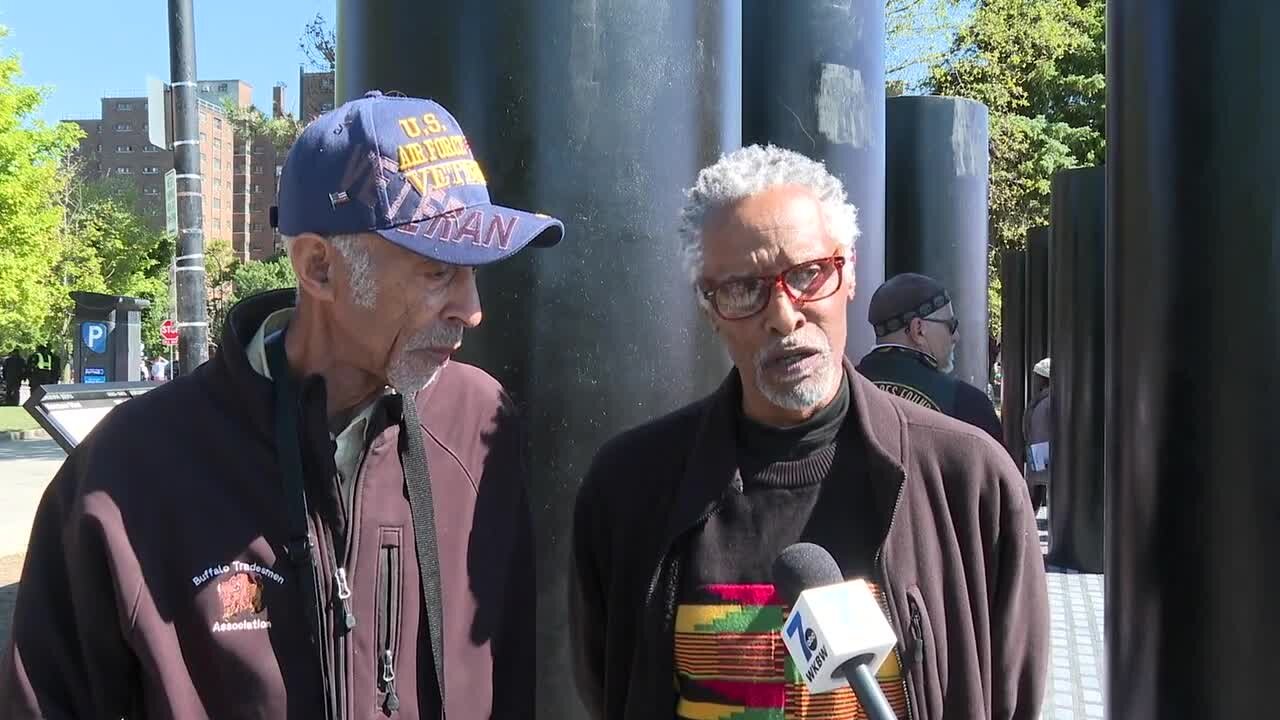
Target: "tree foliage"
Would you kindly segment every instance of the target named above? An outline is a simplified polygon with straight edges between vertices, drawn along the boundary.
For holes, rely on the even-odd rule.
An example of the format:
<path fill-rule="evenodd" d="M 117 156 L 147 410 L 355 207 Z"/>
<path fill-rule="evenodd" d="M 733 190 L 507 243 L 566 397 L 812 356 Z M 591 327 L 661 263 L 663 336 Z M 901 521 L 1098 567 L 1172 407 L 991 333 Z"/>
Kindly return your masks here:
<path fill-rule="evenodd" d="M 997 289 L 999 253 L 1006 248 L 1024 248 L 1028 229 L 1048 223 L 1050 179 L 1058 170 L 1101 163 L 1105 156 L 1104 122 L 1105 118 L 1105 9 L 1103 0 L 981 0 L 970 18 L 961 27 L 945 58 L 931 66 L 925 87 L 934 94 L 967 97 L 983 102 L 990 110 L 990 237 L 993 251 L 990 280 L 993 290 Z M 992 326 L 999 328 L 999 295 L 993 293 Z"/>
<path fill-rule="evenodd" d="M 314 70 L 325 71 L 333 71 L 336 67 L 336 33 L 321 14 L 317 13 L 315 17 L 305 26 L 303 33 L 299 40 L 299 48 L 303 53 L 308 63 Z"/>
<path fill-rule="evenodd" d="M 60 259 L 56 266 L 59 295 L 56 310 L 46 321 L 49 334 L 57 336 L 65 334 L 67 321 L 73 305 L 68 293 L 76 290 L 144 298 L 151 302 L 151 307 L 143 313 L 141 333 L 146 353 L 151 354 L 160 350 L 159 324 L 169 315 L 169 268 L 174 246 L 163 233 L 152 228 L 139 210 L 140 203 L 137 188 L 122 179 L 110 178 L 87 182 L 70 181 L 63 199 L 64 219 L 61 234 Z"/>
<path fill-rule="evenodd" d="M 66 187 L 66 177 L 62 170 L 64 161 L 82 135 L 75 124 L 47 125 L 34 119 L 46 91 L 18 83 L 22 68 L 16 56 L 0 56 L 0 338 L 6 345 L 17 344 L 28 347 L 51 339 L 49 318 L 55 314 L 64 294 L 55 272 L 61 249 L 58 232 L 64 216 L 58 200 Z M 7 30 L 0 26 L 0 41 L 7 35 Z"/>
<path fill-rule="evenodd" d="M 909 77 L 943 60 L 946 56 L 946 44 L 939 39 L 952 37 L 958 29 L 960 12 L 969 6 L 973 0 L 885 0 L 886 60 L 885 74 L 894 94 L 902 94 L 907 88 Z"/>
<path fill-rule="evenodd" d="M 296 276 L 288 257 L 281 253 L 269 259 L 262 261 L 250 261 L 242 264 L 235 270 L 233 280 L 235 296 L 237 301 L 259 293 L 271 290 L 296 286 Z"/>

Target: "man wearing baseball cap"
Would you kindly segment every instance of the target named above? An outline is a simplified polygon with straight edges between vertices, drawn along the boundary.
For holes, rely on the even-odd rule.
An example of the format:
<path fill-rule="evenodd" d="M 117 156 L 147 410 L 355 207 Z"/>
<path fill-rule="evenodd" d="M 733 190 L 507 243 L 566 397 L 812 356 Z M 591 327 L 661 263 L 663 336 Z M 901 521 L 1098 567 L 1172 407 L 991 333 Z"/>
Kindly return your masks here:
<path fill-rule="evenodd" d="M 1001 443 L 1003 433 L 999 419 L 989 398 L 980 390 L 951 376 L 959 325 L 947 289 L 932 277 L 914 273 L 903 273 L 889 279 L 875 291 L 869 304 L 868 317 L 877 338 L 877 346 L 861 360 L 857 369 L 880 388 L 983 429 Z"/>
<path fill-rule="evenodd" d="M 297 277 L 297 289 L 249 297 L 230 311 L 217 357 L 196 371 L 115 408 L 69 456 L 39 506 L 20 587 L 10 645 L 0 666 L 0 717 L 229 717 L 316 718 L 391 717 L 524 718 L 533 705 L 533 565 L 518 423 L 503 389 L 485 372 L 450 360 L 465 332 L 482 320 L 474 271 L 529 246 L 554 246 L 564 229 L 554 218 L 494 205 L 459 123 L 434 101 L 370 93 L 317 119 L 302 134 L 284 162 L 276 220 Z M 161 443 L 135 429 L 155 425 L 172 428 Z"/>

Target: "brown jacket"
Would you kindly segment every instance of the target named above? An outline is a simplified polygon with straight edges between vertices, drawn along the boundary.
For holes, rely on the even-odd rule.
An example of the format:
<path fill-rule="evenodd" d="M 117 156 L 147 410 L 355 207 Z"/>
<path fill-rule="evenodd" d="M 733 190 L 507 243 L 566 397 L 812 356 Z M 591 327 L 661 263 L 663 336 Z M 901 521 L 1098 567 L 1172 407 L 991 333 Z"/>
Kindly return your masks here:
<path fill-rule="evenodd" d="M 1049 665 L 1049 615 L 1044 567 L 1026 485 L 1007 454 L 991 437 L 974 427 L 880 391 L 846 364 L 853 391 L 848 419 L 866 441 L 872 500 L 891 520 L 877 560 L 907 673 L 907 690 L 914 720 L 1033 720 L 1039 717 Z M 594 717 L 612 720 L 672 717 L 676 701 L 672 669 L 674 620 L 683 552 L 693 531 L 714 512 L 724 495 L 742 486 L 736 469 L 734 423 L 741 388 L 736 372 L 710 397 L 616 437 L 598 452 L 581 489 L 575 513 L 570 624 L 582 697 Z"/>
<path fill-rule="evenodd" d="M 273 425 L 272 384 L 249 367 L 243 347 L 269 312 L 292 303 L 291 290 L 253 297 L 233 309 L 219 357 L 193 372 L 116 408 L 68 458 L 39 505 L 17 601 L 12 638 L 0 664 L 0 718 L 323 718 L 321 680 L 307 634 L 306 602 L 293 563 L 284 556 L 285 516 Z M 525 718 L 533 702 L 532 551 L 517 428 L 499 384 L 476 368 L 452 362 L 417 400 L 434 497 L 442 592 L 445 690 L 448 719 Z M 397 448 L 401 432 L 397 413 L 377 427 L 358 478 L 347 569 L 355 627 L 337 634 L 330 544 L 320 541 L 322 597 L 326 597 L 326 646 L 334 644 L 347 717 L 419 717 L 419 707 L 437 704 L 410 513 Z M 314 439 L 305 464 L 313 534 L 326 539 L 335 512 L 332 449 L 325 423 L 323 381 L 302 382 L 303 435 Z M 388 644 L 393 650 L 399 711 L 384 715 L 380 660 Z"/>

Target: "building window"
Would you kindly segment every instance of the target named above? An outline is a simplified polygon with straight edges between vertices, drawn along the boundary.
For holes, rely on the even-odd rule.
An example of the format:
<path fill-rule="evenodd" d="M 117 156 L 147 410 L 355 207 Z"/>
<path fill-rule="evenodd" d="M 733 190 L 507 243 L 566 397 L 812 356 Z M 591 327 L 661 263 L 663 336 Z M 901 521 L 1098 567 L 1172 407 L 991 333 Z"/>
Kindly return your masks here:
<path fill-rule="evenodd" d="M 220 129 L 222 126 L 222 122 L 221 118 L 214 117 L 214 127 Z"/>
<path fill-rule="evenodd" d="M 155 196 L 159 195 L 159 189 L 152 187 L 144 188 L 143 194 L 149 196 Z"/>
<path fill-rule="evenodd" d="M 264 154 L 264 148 L 261 144 L 254 147 L 254 155 L 260 155 Z"/>
<path fill-rule="evenodd" d="M 259 175 L 263 174 L 263 167 L 260 165 L 258 165 L 253 168 L 253 173 Z"/>
<path fill-rule="evenodd" d="M 96 147 L 96 152 L 99 152 L 99 154 L 102 150 L 102 145 L 100 144 L 99 143 Z"/>
<path fill-rule="evenodd" d="M 133 130 L 132 124 L 128 123 L 117 123 L 115 126 L 115 132 L 129 132 Z"/>
<path fill-rule="evenodd" d="M 116 104 L 116 110 L 123 112 L 132 111 L 133 107 L 132 103 L 126 102 L 120 102 Z"/>
<path fill-rule="evenodd" d="M 114 174 L 121 175 L 129 175 L 133 174 L 133 167 L 117 167 Z"/>
<path fill-rule="evenodd" d="M 221 200 L 218 198 L 214 198 L 213 201 L 213 206 L 214 210 L 221 209 Z"/>
<path fill-rule="evenodd" d="M 256 184 L 252 184 L 252 192 L 257 193 L 261 191 L 260 189 L 260 185 Z"/>
<path fill-rule="evenodd" d="M 214 149 L 221 149 L 222 147 L 222 142 L 219 138 L 215 138 L 213 142 L 213 145 Z"/>
<path fill-rule="evenodd" d="M 207 141 L 207 137 L 206 133 L 202 132 L 199 135 L 199 139 L 201 143 L 203 143 Z"/>
<path fill-rule="evenodd" d="M 151 166 L 142 168 L 142 174 L 147 175 L 155 175 L 159 174 L 159 167 Z"/>
<path fill-rule="evenodd" d="M 261 223 L 252 223 L 250 227 L 250 232 L 259 232 L 263 230 L 263 227 Z"/>
<path fill-rule="evenodd" d="M 121 153 L 131 153 L 134 151 L 132 145 L 116 145 L 116 152 Z"/>
<path fill-rule="evenodd" d="M 218 91 L 221 92 L 226 92 L 228 89 L 228 84 L 226 83 L 220 83 L 218 87 Z"/>
<path fill-rule="evenodd" d="M 214 166 L 215 170 L 222 170 L 222 160 L 216 157 L 214 161 Z"/>
<path fill-rule="evenodd" d="M 158 152 L 159 148 L 153 145 L 149 144 L 143 147 L 143 153 L 151 153 Z"/>

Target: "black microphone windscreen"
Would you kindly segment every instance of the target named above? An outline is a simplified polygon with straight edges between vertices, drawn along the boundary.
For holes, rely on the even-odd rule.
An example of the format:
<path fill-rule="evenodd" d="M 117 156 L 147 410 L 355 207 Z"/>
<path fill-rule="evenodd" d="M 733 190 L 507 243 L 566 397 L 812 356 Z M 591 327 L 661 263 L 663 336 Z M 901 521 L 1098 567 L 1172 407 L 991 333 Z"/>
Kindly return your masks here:
<path fill-rule="evenodd" d="M 838 565 L 829 552 L 822 547 L 813 543 L 801 542 L 788 547 L 775 559 L 772 569 L 773 581 L 776 591 L 790 604 L 794 604 L 800 593 L 808 588 L 825 586 L 841 583 L 844 579 Z"/>

